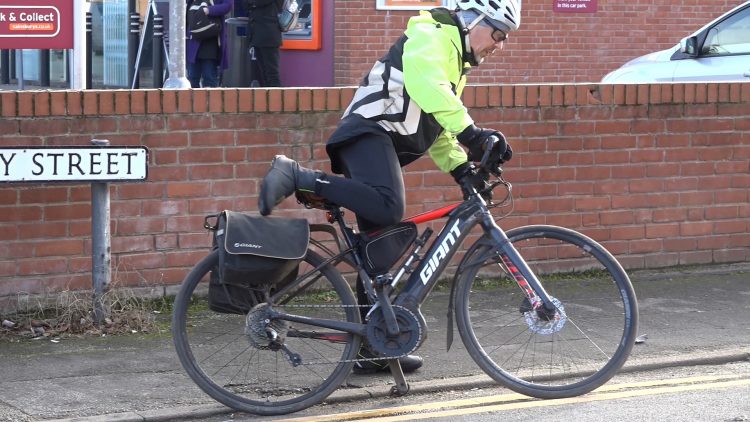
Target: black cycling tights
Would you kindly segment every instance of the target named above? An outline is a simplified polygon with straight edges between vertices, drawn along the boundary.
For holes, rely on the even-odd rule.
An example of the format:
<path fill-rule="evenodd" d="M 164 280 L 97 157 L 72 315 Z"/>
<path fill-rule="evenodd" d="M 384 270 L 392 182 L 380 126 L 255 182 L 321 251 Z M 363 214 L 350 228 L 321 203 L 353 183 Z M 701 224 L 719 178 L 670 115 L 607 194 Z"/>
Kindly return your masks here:
<path fill-rule="evenodd" d="M 336 151 L 342 163 L 345 177 L 327 175 L 323 178 L 329 183 L 318 183 L 316 187 L 317 194 L 351 211 L 356 215 L 360 232 L 365 232 L 398 223 L 403 217 L 405 210 L 405 201 L 404 186 L 400 164 L 391 140 L 387 133 L 382 135 L 374 134 L 365 135 L 340 148 Z"/>

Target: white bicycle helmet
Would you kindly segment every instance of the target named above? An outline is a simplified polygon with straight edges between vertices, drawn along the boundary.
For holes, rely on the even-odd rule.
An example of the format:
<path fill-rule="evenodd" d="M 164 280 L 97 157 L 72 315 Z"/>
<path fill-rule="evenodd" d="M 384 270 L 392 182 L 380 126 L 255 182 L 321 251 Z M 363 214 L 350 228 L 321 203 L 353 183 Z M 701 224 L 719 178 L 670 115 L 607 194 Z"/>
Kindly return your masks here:
<path fill-rule="evenodd" d="M 457 5 L 459 9 L 466 10 L 472 10 L 500 24 L 495 26 L 501 27 L 507 27 L 509 31 L 513 31 L 519 28 L 521 20 L 521 0 L 457 0 Z"/>

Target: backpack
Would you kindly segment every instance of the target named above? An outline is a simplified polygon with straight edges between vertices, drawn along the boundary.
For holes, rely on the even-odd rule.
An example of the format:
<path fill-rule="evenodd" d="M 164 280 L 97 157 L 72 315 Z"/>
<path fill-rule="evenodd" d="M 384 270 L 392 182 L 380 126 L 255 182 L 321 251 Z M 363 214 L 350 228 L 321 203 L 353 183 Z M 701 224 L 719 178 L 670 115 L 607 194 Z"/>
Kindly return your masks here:
<path fill-rule="evenodd" d="M 299 7 L 296 0 L 280 0 L 280 11 L 278 15 L 279 29 L 280 27 L 281 32 L 288 32 L 296 26 L 300 11 Z"/>
<path fill-rule="evenodd" d="M 206 15 L 202 8 L 214 5 L 212 0 L 192 0 L 188 8 L 186 17 L 187 31 L 190 39 L 202 40 L 210 38 L 215 38 L 219 36 L 221 32 L 221 18 Z"/>

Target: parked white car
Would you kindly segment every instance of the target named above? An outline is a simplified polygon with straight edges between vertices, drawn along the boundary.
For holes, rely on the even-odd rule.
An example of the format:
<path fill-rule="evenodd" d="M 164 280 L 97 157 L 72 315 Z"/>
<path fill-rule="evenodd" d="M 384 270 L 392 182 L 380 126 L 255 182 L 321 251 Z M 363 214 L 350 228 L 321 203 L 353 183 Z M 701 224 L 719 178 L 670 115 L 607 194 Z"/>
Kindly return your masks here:
<path fill-rule="evenodd" d="M 746 1 L 680 41 L 677 45 L 669 49 L 648 54 L 632 60 L 608 74 L 602 79 L 601 83 L 642 83 L 665 82 L 714 81 L 750 81 L 750 1 Z"/>

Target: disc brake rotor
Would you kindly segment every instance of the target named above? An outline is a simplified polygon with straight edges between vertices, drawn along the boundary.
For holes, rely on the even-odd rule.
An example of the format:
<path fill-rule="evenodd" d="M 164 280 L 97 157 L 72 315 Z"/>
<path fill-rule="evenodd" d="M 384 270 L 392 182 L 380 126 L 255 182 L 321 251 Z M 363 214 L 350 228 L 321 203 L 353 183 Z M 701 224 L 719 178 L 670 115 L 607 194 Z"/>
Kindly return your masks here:
<path fill-rule="evenodd" d="M 523 313 L 527 324 L 531 331 L 537 334 L 544 335 L 548 335 L 559 332 L 564 326 L 567 320 L 567 316 L 564 307 L 560 301 L 555 298 L 550 298 L 556 309 L 554 317 L 548 320 L 541 318 L 536 310 L 530 310 Z"/>

